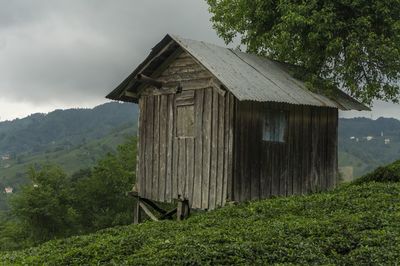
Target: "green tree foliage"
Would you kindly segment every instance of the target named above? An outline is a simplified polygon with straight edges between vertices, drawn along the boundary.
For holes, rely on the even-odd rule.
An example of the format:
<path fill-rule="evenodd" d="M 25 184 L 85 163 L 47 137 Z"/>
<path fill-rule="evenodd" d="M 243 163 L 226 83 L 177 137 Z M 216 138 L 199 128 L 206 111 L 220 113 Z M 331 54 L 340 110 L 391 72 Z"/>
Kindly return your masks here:
<path fill-rule="evenodd" d="M 60 167 L 50 165 L 37 169 L 32 167 L 29 172 L 30 184 L 21 187 L 20 191 L 11 198 L 11 212 L 5 212 L 0 219 L 0 249 L 15 249 L 40 243 L 51 239 L 91 232 L 107 227 L 128 224 L 133 220 L 132 213 L 133 199 L 126 196 L 126 192 L 130 190 L 135 178 L 136 156 L 136 139 L 132 138 L 118 148 L 116 154 L 109 154 L 97 163 L 93 169 L 82 170 L 70 176 L 66 175 Z"/>
<path fill-rule="evenodd" d="M 207 0 L 212 17 L 212 21 L 217 32 L 227 43 L 232 42 L 235 37 L 239 37 L 241 41 L 247 48 L 249 52 L 261 54 L 277 60 L 289 63 L 300 67 L 296 72 L 298 76 L 306 80 L 311 88 L 328 88 L 332 86 L 343 87 L 356 97 L 366 103 L 370 103 L 374 99 L 380 99 L 398 102 L 400 70 L 400 2 L 396 0 L 353 0 L 324 1 L 320 0 L 303 1 L 285 0 L 280 1 L 262 0 Z"/>
<path fill-rule="evenodd" d="M 133 220 L 131 207 L 133 206 L 132 198 L 127 197 L 126 192 L 131 189 L 133 183 L 135 178 L 136 156 L 136 140 L 131 138 L 128 142 L 118 148 L 117 154 L 109 154 L 96 165 L 89 175 L 84 174 L 82 178 L 79 178 L 73 193 L 75 196 L 75 205 L 77 205 L 81 216 L 80 224 L 84 225 L 86 231 L 92 231 L 111 226 L 130 223 Z"/>
<path fill-rule="evenodd" d="M 11 201 L 11 207 L 14 214 L 27 230 L 32 238 L 39 242 L 53 238 L 68 235 L 75 230 L 75 226 L 78 214 L 77 211 L 71 204 L 73 197 L 70 192 L 71 189 L 70 182 L 65 174 L 59 167 L 51 166 L 47 166 L 39 171 L 31 168 L 29 176 L 33 184 L 26 185 L 22 187 L 20 192 Z"/>

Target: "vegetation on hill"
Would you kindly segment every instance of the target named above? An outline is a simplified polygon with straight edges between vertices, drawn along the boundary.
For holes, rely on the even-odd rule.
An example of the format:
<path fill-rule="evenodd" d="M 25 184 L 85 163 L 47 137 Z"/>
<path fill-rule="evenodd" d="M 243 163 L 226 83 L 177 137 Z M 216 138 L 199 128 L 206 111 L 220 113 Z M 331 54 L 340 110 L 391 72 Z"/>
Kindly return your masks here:
<path fill-rule="evenodd" d="M 133 220 L 131 208 L 134 200 L 126 196 L 126 191 L 130 190 L 135 178 L 136 140 L 132 137 L 128 142 L 119 147 L 117 154 L 109 154 L 102 159 L 92 168 L 82 170 L 71 175 L 66 174 L 60 167 L 52 165 L 43 166 L 38 170 L 31 168 L 29 172 L 30 183 L 22 186 L 20 190 L 10 198 L 11 204 L 11 209 L 0 217 L 0 250 L 11 250 L 31 246 L 52 239 L 93 232 L 103 228 L 119 225 L 128 224 Z"/>
<path fill-rule="evenodd" d="M 47 114 L 34 114 L 22 119 L 17 119 L 12 121 L 0 122 L 0 155 L 9 154 L 13 157 L 23 153 L 42 153 L 59 149 L 68 149 L 77 145 L 83 144 L 89 140 L 93 140 L 98 139 L 107 135 L 113 130 L 122 125 L 130 124 L 133 128 L 136 124 L 137 110 L 137 106 L 133 104 L 124 104 L 113 102 L 97 106 L 92 109 L 78 109 L 56 110 Z"/>
<path fill-rule="evenodd" d="M 399 199 L 391 203 L 386 199 L 399 193 L 399 186 L 375 185 L 369 186 L 351 187 L 333 194 L 315 195 L 310 197 L 283 199 L 245 204 L 216 211 L 212 213 L 195 217 L 181 224 L 170 222 L 155 223 L 111 229 L 92 235 L 50 242 L 40 247 L 18 253 L 8 254 L 10 263 L 25 263 L 40 264 L 46 262 L 50 264 L 96 264 L 100 263 L 161 264 L 171 263 L 178 264 L 200 264 L 271 263 L 281 263 L 318 264 L 341 263 L 396 262 L 399 258 L 399 247 L 393 244 L 400 235 L 395 225 L 397 219 Z M 391 213 L 380 210 L 394 207 L 397 212 Z M 347 209 L 338 211 L 348 205 Z"/>
<path fill-rule="evenodd" d="M 372 172 L 356 180 L 355 183 L 361 184 L 359 183 L 374 182 L 372 181 L 379 182 L 400 182 L 400 160 L 398 160 L 386 166 L 383 166 L 379 167 Z"/>
<path fill-rule="evenodd" d="M 0 168 L 8 163 L 9 167 L 1 169 L 0 174 L 0 190 L 7 186 L 14 187 L 16 192 L 18 190 L 18 186 L 27 182 L 28 181 L 27 174 L 28 169 L 33 166 L 38 169 L 42 166 L 48 164 L 58 164 L 68 175 L 78 171 L 93 166 L 100 159 L 110 152 L 115 152 L 117 147 L 125 141 L 129 137 L 135 134 L 135 128 L 131 125 L 124 125 L 112 131 L 107 135 L 99 139 L 91 140 L 79 145 L 73 146 L 67 149 L 56 149 L 42 153 L 18 155 L 18 159 L 12 159 L 4 162 L 0 162 Z"/>
<path fill-rule="evenodd" d="M 42 114 L 35 114 L 25 118 L 12 121 L 0 122 L 0 194 L 6 186 L 12 186 L 16 192 L 19 185 L 29 181 L 26 174 L 31 165 L 37 169 L 46 164 L 57 164 L 69 175 L 81 169 L 89 168 L 109 152 L 114 152 L 117 146 L 123 142 L 126 138 L 135 134 L 136 126 L 137 106 L 132 104 L 108 103 L 91 109 L 81 109 L 57 110 L 46 115 Z M 4 197 L 0 197 L 0 210 L 5 209 Z M 9 160 L 2 160 L 1 156 L 10 156 Z"/>
<path fill-rule="evenodd" d="M 182 222 L 167 221 L 157 222 L 147 222 L 143 224 L 111 228 L 92 234 L 51 241 L 37 247 L 14 252 L 1 253 L 2 263 L 6 265 L 19 264 L 79 265 L 83 264 L 144 265 L 162 265 L 171 264 L 175 265 L 254 264 L 337 264 L 341 265 L 384 264 L 396 264 L 400 259 L 400 228 L 397 223 L 400 216 L 400 182 L 366 182 L 370 180 L 379 181 L 390 181 L 379 177 L 378 170 L 363 182 L 345 185 L 333 191 L 304 196 L 283 197 L 226 207 L 204 214 L 197 214 Z M 387 168 L 399 170 L 399 162 Z"/>

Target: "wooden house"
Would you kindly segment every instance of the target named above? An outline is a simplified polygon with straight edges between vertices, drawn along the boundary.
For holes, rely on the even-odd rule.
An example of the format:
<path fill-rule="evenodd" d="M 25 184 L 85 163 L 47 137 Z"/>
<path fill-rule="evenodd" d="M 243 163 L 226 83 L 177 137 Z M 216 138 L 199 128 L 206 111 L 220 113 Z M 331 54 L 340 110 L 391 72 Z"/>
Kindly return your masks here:
<path fill-rule="evenodd" d="M 140 111 L 138 137 L 137 183 L 135 187 L 139 197 L 148 201 L 165 202 L 181 199 L 191 208 L 209 210 L 233 201 L 237 202 L 266 198 L 277 195 L 300 194 L 333 188 L 337 182 L 337 140 L 338 110 L 368 110 L 370 109 L 338 89 L 327 96 L 307 90 L 304 84 L 290 75 L 286 65 L 266 58 L 198 41 L 167 35 L 151 50 L 150 55 L 136 68 L 132 74 L 106 97 L 110 99 L 138 103 Z"/>

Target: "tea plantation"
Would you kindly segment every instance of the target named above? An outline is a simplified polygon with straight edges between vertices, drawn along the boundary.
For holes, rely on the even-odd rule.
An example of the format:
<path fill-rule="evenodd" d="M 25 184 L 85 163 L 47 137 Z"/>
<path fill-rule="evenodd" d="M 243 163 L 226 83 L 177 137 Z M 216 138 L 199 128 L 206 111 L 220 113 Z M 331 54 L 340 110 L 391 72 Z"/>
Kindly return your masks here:
<path fill-rule="evenodd" d="M 143 224 L 112 228 L 89 235 L 51 241 L 40 246 L 20 251 L 0 253 L 0 264 L 11 265 L 89 265 L 191 265 L 240 264 L 248 265 L 281 264 L 305 264 L 374 265 L 378 264 L 393 265 L 400 262 L 400 161 L 385 168 L 379 169 L 355 183 L 342 186 L 333 191 L 305 196 L 294 196 L 286 198 L 278 198 L 226 207 L 204 214 L 196 214 L 184 222 L 167 221 L 161 222 L 147 222 Z"/>

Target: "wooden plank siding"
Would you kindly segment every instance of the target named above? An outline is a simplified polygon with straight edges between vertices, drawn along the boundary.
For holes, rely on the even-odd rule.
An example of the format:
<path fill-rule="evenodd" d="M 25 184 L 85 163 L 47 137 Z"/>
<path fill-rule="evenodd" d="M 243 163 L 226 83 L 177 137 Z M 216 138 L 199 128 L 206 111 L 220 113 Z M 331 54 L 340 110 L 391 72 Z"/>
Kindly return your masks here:
<path fill-rule="evenodd" d="M 224 205 L 228 197 L 233 173 L 233 124 L 234 96 L 229 92 L 221 94 L 221 90 L 211 86 L 213 77 L 201 66 L 184 52 L 174 60 L 159 76 L 170 84 L 177 84 L 184 80 L 181 93 L 169 90 L 164 93 L 151 87 L 145 88 L 139 100 L 140 116 L 139 148 L 137 185 L 139 196 L 152 200 L 162 202 L 171 202 L 179 197 L 188 200 L 191 208 L 212 209 Z M 177 107 L 192 105 L 194 112 L 194 130 L 193 136 L 177 136 Z M 195 76 L 196 82 L 191 82 Z"/>
<path fill-rule="evenodd" d="M 243 102 L 236 101 L 234 160 L 233 197 L 234 201 L 242 201 L 266 198 L 279 195 L 301 194 L 333 188 L 336 184 L 337 172 L 337 124 L 338 114 L 337 109 L 275 103 Z M 262 137 L 263 117 L 268 110 L 281 110 L 287 114 L 287 125 L 285 135 L 285 142 L 264 141 Z"/>
<path fill-rule="evenodd" d="M 228 91 L 224 90 L 210 73 L 189 55 L 183 52 L 161 71 L 157 78 L 169 85 L 167 90 L 144 87 L 139 100 L 140 115 L 139 125 L 137 189 L 141 197 L 160 202 L 170 202 L 179 198 L 188 200 L 190 208 L 201 209 L 213 209 L 226 204 L 226 200 L 243 201 L 267 198 L 273 196 L 299 194 L 329 189 L 337 184 L 337 133 L 338 109 L 276 103 L 266 103 L 247 101 L 239 101 Z M 275 141 L 263 140 L 264 118 L 269 109 L 284 115 L 282 119 L 287 122 L 283 142 L 277 142 L 283 137 L 275 131 L 269 135 Z M 272 122 L 271 127 L 282 128 L 282 121 Z M 177 91 L 178 85 L 183 91 Z"/>

